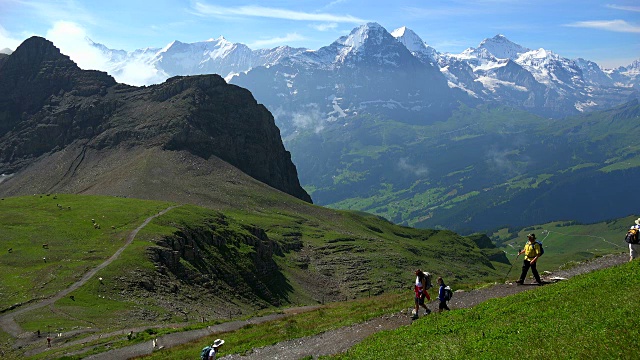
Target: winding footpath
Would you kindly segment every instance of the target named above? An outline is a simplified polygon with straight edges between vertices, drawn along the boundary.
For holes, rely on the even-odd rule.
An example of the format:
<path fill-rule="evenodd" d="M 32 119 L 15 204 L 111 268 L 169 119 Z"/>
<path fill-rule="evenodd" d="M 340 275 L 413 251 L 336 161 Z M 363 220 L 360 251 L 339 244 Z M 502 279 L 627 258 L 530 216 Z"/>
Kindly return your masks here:
<path fill-rule="evenodd" d="M 15 318 L 18 315 L 44 307 L 52 304 L 83 285 L 99 271 L 109 265 L 120 256 L 121 253 L 132 243 L 139 231 L 155 218 L 164 214 L 179 205 L 175 205 L 165 209 L 154 215 L 148 218 L 139 226 L 128 235 L 125 244 L 120 248 L 108 259 L 96 267 L 86 273 L 80 280 L 51 297 L 7 313 L 0 316 L 0 328 L 15 338 L 19 338 L 23 335 L 23 331 L 20 326 L 16 323 Z"/>
<path fill-rule="evenodd" d="M 307 357 L 315 358 L 319 356 L 332 355 L 343 353 L 369 336 L 379 331 L 394 329 L 411 324 L 410 308 L 401 312 L 380 317 L 361 323 L 328 331 L 324 333 L 299 339 L 295 339 L 256 349 L 245 355 L 234 354 L 225 356 L 219 359 L 230 360 L 262 360 L 266 359 L 289 360 L 295 360 Z M 490 299 L 504 297 L 521 292 L 538 288 L 536 284 L 516 285 L 512 282 L 507 282 L 489 287 L 470 291 L 457 291 L 449 304 L 452 309 L 472 307 Z M 543 276 L 543 280 L 547 283 L 552 283 L 578 275 L 605 268 L 622 264 L 630 260 L 627 253 L 603 256 L 590 261 L 583 262 L 568 270 L 561 270 Z M 427 306 L 434 312 L 437 307 L 437 303 L 433 302 Z M 224 347 L 221 352 L 224 354 Z"/>

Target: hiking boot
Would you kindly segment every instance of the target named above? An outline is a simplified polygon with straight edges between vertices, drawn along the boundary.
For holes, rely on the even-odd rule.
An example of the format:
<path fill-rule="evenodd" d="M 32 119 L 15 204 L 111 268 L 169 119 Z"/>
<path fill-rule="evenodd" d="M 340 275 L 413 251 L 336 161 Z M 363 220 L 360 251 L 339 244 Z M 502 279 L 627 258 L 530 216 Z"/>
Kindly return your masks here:
<path fill-rule="evenodd" d="M 431 314 L 432 311 L 429 309 L 425 309 L 425 315 L 424 313 L 425 316 Z"/>
<path fill-rule="evenodd" d="M 411 320 L 415 320 L 419 318 L 417 314 L 416 314 L 412 316 L 411 319 Z"/>
<path fill-rule="evenodd" d="M 536 282 L 538 286 L 540 286 L 544 285 L 544 282 L 540 281 L 538 281 Z"/>
<path fill-rule="evenodd" d="M 524 280 L 519 280 L 515 282 L 517 285 L 522 285 L 524 284 Z"/>

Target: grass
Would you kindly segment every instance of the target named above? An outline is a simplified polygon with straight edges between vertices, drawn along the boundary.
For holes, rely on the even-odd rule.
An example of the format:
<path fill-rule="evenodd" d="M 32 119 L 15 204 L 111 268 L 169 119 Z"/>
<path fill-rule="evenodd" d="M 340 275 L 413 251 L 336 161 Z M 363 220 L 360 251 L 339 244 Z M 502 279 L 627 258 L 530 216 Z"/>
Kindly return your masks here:
<path fill-rule="evenodd" d="M 640 296 L 640 260 L 620 266 L 575 277 L 570 280 L 504 298 L 490 300 L 473 308 L 457 310 L 421 319 L 410 326 L 393 331 L 380 332 L 362 342 L 343 354 L 321 359 L 420 359 L 424 358 L 481 359 L 513 359 L 522 357 L 548 359 L 636 359 L 639 351 L 640 322 L 637 317 L 638 303 Z"/>
<path fill-rule="evenodd" d="M 0 309 L 5 309 L 14 304 L 49 296 L 77 281 L 83 273 L 107 259 L 124 244 L 126 235 L 141 223 L 146 218 L 169 206 L 167 202 L 147 201 L 110 197 L 84 196 L 57 194 L 12 198 L 4 198 L 0 203 L 0 222 L 3 226 L 0 236 L 0 243 L 3 247 L 0 257 Z M 99 229 L 94 228 L 94 222 L 100 225 Z"/>
<path fill-rule="evenodd" d="M 305 305 L 395 293 L 412 281 L 412 270 L 418 267 L 448 277 L 456 288 L 471 287 L 495 278 L 507 270 L 508 264 L 490 262 L 483 249 L 479 249 L 472 240 L 449 231 L 423 230 L 399 226 L 373 215 L 348 211 L 338 211 L 307 205 L 304 212 L 297 207 L 281 206 L 276 196 L 272 204 L 265 202 L 251 211 L 235 210 L 214 210 L 191 205 L 180 206 L 153 220 L 138 233 L 135 239 L 112 264 L 100 270 L 90 281 L 52 305 L 18 315 L 15 320 L 25 331 L 63 333 L 60 343 L 86 339 L 89 335 L 102 334 L 104 338 L 83 344 L 52 350 L 40 356 L 47 358 L 92 348 L 96 351 L 128 345 L 143 338 L 137 337 L 129 341 L 108 334 L 134 328 L 152 328 L 160 334 L 189 326 L 203 326 L 231 318 L 236 319 L 255 315 L 259 309 L 274 311 L 281 307 Z M 168 207 L 171 203 L 98 196 L 59 195 L 36 195 L 1 200 L 0 220 L 9 230 L 0 234 L 0 241 L 13 252 L 2 253 L 0 287 L 4 309 L 18 302 L 26 303 L 51 295 L 75 282 L 90 269 L 101 263 L 122 246 L 127 235 L 147 218 Z M 174 270 L 150 260 L 150 250 L 172 253 L 183 245 L 198 249 L 200 255 L 193 260 L 182 255 Z M 362 321 L 368 310 L 351 319 L 344 316 L 345 321 Z M 0 339 L 11 345 L 13 340 L 6 334 L 0 334 Z M 47 254 L 47 262 L 37 262 L 42 254 Z M 100 230 L 94 228 L 92 219 L 101 224 Z M 29 344 L 21 352 L 35 350 Z M 266 269 L 268 275 L 253 276 Z M 202 300 L 203 291 L 211 295 Z M 341 326 L 341 321 L 326 326 Z M 202 323 L 200 314 L 208 314 Z M 144 284 L 154 284 L 151 291 Z M 23 286 L 24 278 L 32 283 Z M 48 249 L 41 247 L 47 241 Z"/>
<path fill-rule="evenodd" d="M 372 215 L 346 211 L 334 211 L 318 208 L 316 212 L 304 214 L 288 209 L 266 207 L 254 212 L 236 211 L 220 212 L 186 204 L 173 210 L 149 223 L 114 263 L 100 271 L 96 276 L 105 279 L 104 284 L 92 280 L 65 298 L 57 301 L 53 307 L 40 309 L 18 316 L 17 320 L 26 331 L 44 330 L 68 334 L 76 330 L 81 331 L 73 340 L 84 337 L 91 331 L 102 333 L 123 331 L 119 336 L 111 336 L 85 344 L 43 353 L 35 358 L 48 358 L 89 348 L 96 352 L 147 340 L 153 335 L 140 332 L 131 341 L 125 338 L 123 327 L 149 327 L 154 334 L 180 331 L 186 327 L 201 327 L 214 322 L 196 324 L 195 311 L 190 314 L 191 322 L 185 322 L 184 315 L 165 305 L 177 303 L 186 306 L 189 296 L 195 296 L 186 283 L 180 283 L 180 293 L 173 295 L 163 292 L 130 292 L 131 283 L 117 283 L 126 277 L 147 278 L 159 275 L 145 252 L 160 239 L 192 239 L 214 262 L 216 271 L 224 271 L 227 276 L 251 271 L 255 249 L 250 245 L 257 229 L 264 232 L 269 240 L 282 246 L 305 245 L 331 267 L 326 268 L 320 263 L 306 261 L 293 251 L 274 257 L 287 282 L 288 289 L 272 287 L 286 296 L 288 306 L 318 303 L 298 279 L 331 271 L 327 278 L 347 279 L 352 275 L 349 269 L 354 267 L 367 276 L 349 279 L 349 299 L 360 298 L 356 301 L 331 304 L 319 310 L 270 324 L 265 328 L 256 325 L 225 336 L 233 346 L 225 346 L 226 351 L 244 352 L 254 347 L 267 345 L 344 326 L 407 307 L 408 303 L 406 291 L 400 295 L 397 290 L 405 287 L 411 280 L 407 274 L 416 266 L 445 277 L 457 289 L 475 287 L 506 272 L 508 264 L 490 263 L 471 240 L 448 231 L 424 230 L 398 226 Z M 115 198 L 59 195 L 55 198 L 45 195 L 4 200 L 0 215 L 23 227 L 21 234 L 15 229 L 5 234 L 19 234 L 26 239 L 32 236 L 32 227 L 46 220 L 52 224 L 48 234 L 54 240 L 62 236 L 65 222 L 80 222 L 78 229 L 88 236 L 99 234 L 85 243 L 49 241 L 49 249 L 41 249 L 41 239 L 26 243 L 38 251 L 53 250 L 82 259 L 83 253 L 63 248 L 68 244 L 81 249 L 110 245 L 101 256 L 83 265 L 82 272 L 100 262 L 119 247 L 128 232 L 123 229 L 134 229 L 147 217 L 167 207 L 168 203 L 148 202 Z M 587 230 L 593 234 L 609 229 L 610 233 L 630 220 L 622 219 L 585 228 L 571 223 L 546 224 L 552 233 L 560 231 L 577 233 Z M 118 240 L 102 239 L 105 235 L 93 228 L 85 229 L 97 210 L 105 219 L 119 219 L 112 229 L 108 220 L 106 235 L 120 228 Z M 183 352 L 168 358 L 179 358 L 199 352 L 207 340 L 176 349 Z M 234 306 L 244 306 L 236 291 L 231 288 L 224 291 Z M 27 277 L 30 264 L 26 263 L 7 271 Z M 224 245 L 213 246 L 198 243 L 209 237 L 224 240 Z M 558 256 L 551 241 L 544 257 Z M 71 204 L 71 210 L 61 210 L 55 205 L 57 201 Z M 4 255 L 23 255 L 21 242 L 13 251 Z M 183 261 L 190 271 L 206 270 L 193 264 Z M 521 232 L 542 231 L 541 226 L 521 230 Z M 194 311 L 208 305 L 191 302 Z M 243 316 L 256 315 L 256 309 L 247 309 Z M 56 265 L 62 269 L 70 261 L 56 261 Z M 10 338 L 0 333 L 0 340 L 11 342 Z M 265 310 L 273 311 L 277 308 L 268 306 Z M 128 215 L 122 213 L 130 210 L 134 212 Z M 57 286 L 68 286 L 63 281 Z M 139 317 L 141 313 L 153 315 Z"/>

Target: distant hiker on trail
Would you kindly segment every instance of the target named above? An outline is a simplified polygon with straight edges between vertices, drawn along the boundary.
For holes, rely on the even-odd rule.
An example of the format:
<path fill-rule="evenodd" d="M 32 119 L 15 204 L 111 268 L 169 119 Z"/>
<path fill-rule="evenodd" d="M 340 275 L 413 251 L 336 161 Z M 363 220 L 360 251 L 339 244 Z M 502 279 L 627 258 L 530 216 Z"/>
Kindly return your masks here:
<path fill-rule="evenodd" d="M 431 286 L 431 275 L 428 273 L 424 273 L 421 269 L 416 269 L 415 272 L 416 277 L 414 289 L 415 295 L 415 307 L 414 312 L 412 319 L 417 319 L 419 316 L 419 309 L 421 305 L 425 310 L 425 315 L 431 314 L 431 310 L 426 307 L 425 302 L 425 296 L 428 301 L 431 301 L 430 295 L 427 291 Z"/>
<path fill-rule="evenodd" d="M 629 245 L 630 257 L 630 262 L 634 259 L 638 258 L 638 251 L 640 251 L 640 244 L 638 243 L 640 235 L 638 235 L 638 232 L 640 232 L 640 218 L 639 218 L 635 220 L 635 225 L 631 226 L 630 230 L 629 230 L 628 234 L 632 232 L 632 230 L 636 229 L 635 238 L 632 240 L 627 240 Z"/>
<path fill-rule="evenodd" d="M 536 241 L 536 237 L 534 233 L 527 234 L 528 240 L 523 250 L 519 251 L 518 255 L 525 253 L 524 263 L 523 261 L 522 271 L 519 280 L 515 282 L 519 285 L 523 285 L 529 268 L 531 268 L 534 277 L 538 285 L 542 285 L 541 279 L 537 270 L 536 263 L 538 259 L 542 254 L 542 247 L 540 243 Z"/>
<path fill-rule="evenodd" d="M 438 279 L 438 286 L 439 284 L 440 288 L 438 291 L 438 300 L 440 300 L 440 304 L 438 306 L 438 312 L 442 312 L 442 310 L 451 310 L 447 305 L 447 301 L 449 301 L 449 296 L 447 293 L 447 284 L 445 284 L 443 279 L 440 276 Z"/>

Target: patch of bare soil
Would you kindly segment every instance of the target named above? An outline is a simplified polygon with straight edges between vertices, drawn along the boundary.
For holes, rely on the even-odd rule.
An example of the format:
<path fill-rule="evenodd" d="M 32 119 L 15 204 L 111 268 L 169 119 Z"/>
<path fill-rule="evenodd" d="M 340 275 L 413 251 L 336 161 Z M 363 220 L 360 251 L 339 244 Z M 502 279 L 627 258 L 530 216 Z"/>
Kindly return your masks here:
<path fill-rule="evenodd" d="M 292 360 L 307 357 L 317 358 L 319 356 L 331 355 L 344 352 L 367 337 L 379 331 L 395 329 L 401 326 L 406 326 L 412 323 L 408 309 L 401 312 L 377 318 L 358 324 L 329 331 L 318 335 L 286 341 L 270 346 L 254 349 L 251 353 L 244 355 L 233 354 L 225 356 L 219 359 L 232 360 L 274 359 L 283 360 Z M 451 309 L 472 307 L 491 298 L 498 298 L 533 289 L 538 287 L 536 283 L 520 285 L 511 282 L 507 282 L 489 287 L 470 291 L 457 291 L 449 305 Z M 587 262 L 581 263 L 569 269 L 544 274 L 542 278 L 544 283 L 551 283 L 596 270 L 621 264 L 629 260 L 627 253 L 618 255 L 608 255 Z M 437 308 L 437 302 L 432 302 L 427 306 L 434 312 Z M 224 354 L 223 348 L 220 354 Z"/>

